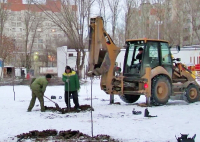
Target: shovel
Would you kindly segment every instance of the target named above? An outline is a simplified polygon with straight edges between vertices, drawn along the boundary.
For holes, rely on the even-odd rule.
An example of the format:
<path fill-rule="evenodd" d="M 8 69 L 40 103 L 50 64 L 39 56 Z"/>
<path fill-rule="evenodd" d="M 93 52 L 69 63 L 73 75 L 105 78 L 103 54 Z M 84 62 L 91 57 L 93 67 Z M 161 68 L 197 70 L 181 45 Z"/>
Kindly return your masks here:
<path fill-rule="evenodd" d="M 60 109 L 59 105 L 55 102 L 48 98 L 49 97 L 43 96 L 55 104 L 56 108 L 56 109 Z"/>

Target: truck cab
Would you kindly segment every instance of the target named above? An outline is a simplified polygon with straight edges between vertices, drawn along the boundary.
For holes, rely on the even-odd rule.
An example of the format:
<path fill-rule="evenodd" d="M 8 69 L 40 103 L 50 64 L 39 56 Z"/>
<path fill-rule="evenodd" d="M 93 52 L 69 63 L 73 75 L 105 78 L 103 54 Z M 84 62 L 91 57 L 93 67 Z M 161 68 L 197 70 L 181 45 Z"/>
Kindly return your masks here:
<path fill-rule="evenodd" d="M 170 49 L 167 41 L 154 40 L 148 39 L 140 39 L 138 40 L 127 40 L 126 43 L 126 53 L 124 59 L 124 64 L 123 75 L 126 76 L 130 77 L 139 76 L 143 76 L 145 73 L 145 68 L 147 67 L 151 67 L 151 69 L 154 69 L 156 67 L 161 66 L 167 70 L 167 71 L 170 75 L 171 78 L 172 76 L 172 64 L 173 66 Z M 141 62 L 137 59 L 136 58 L 139 53 L 139 49 L 143 48 L 141 49 L 143 49 Z M 138 64 L 141 67 L 139 68 L 138 69 Z"/>

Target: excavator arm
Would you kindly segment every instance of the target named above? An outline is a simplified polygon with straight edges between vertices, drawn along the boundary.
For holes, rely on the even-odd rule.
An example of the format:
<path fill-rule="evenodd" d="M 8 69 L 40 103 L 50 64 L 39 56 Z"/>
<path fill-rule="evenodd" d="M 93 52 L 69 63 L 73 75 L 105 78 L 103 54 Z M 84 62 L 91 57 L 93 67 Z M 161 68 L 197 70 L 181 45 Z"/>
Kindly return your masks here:
<path fill-rule="evenodd" d="M 95 18 L 91 18 L 90 21 L 89 43 L 89 53 L 88 70 L 87 75 L 90 76 L 101 76 L 101 89 L 105 91 L 108 94 L 113 94 L 113 91 L 112 80 L 114 76 L 114 72 L 115 62 L 118 55 L 120 51 L 120 48 L 116 46 L 109 35 L 105 30 L 104 28 L 103 21 L 102 17 L 97 17 Z"/>

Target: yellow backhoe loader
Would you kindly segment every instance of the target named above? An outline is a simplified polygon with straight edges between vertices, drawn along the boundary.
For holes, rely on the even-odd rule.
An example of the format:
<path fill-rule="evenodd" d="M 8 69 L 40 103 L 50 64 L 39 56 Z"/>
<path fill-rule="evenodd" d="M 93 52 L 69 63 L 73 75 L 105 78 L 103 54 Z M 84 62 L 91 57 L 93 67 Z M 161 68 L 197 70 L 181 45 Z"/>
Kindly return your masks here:
<path fill-rule="evenodd" d="M 114 43 L 109 35 L 105 30 L 103 25 L 103 21 L 102 17 L 90 18 L 90 32 L 89 36 L 90 40 L 89 45 L 89 59 L 87 73 L 88 76 L 101 76 L 101 81 L 100 85 L 101 89 L 105 91 L 108 95 L 119 95 L 122 100 L 127 103 L 134 103 L 139 99 L 141 95 L 145 95 L 147 99 L 146 100 L 147 105 L 164 105 L 169 101 L 170 96 L 174 96 L 178 94 L 184 95 L 185 100 L 190 103 L 198 101 L 200 97 L 199 90 L 200 87 L 193 76 L 192 72 L 185 67 L 181 62 L 180 64 L 180 58 L 174 59 L 172 56 L 170 48 L 168 42 L 163 40 L 147 39 L 146 38 L 140 39 L 127 39 L 125 47 L 126 51 L 124 58 L 124 63 L 123 72 L 119 74 L 119 68 L 116 67 L 116 59 L 119 53 L 121 48 L 117 47 Z M 140 60 L 137 60 L 136 56 L 137 56 L 141 49 L 143 49 L 142 55 Z"/>

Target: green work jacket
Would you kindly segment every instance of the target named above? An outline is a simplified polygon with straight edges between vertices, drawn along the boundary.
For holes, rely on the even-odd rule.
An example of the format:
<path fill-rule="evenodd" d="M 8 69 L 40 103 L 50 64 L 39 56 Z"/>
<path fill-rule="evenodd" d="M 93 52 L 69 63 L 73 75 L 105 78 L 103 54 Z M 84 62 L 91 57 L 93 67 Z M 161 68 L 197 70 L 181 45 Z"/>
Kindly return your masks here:
<path fill-rule="evenodd" d="M 46 78 L 47 77 L 38 77 L 40 78 L 36 78 L 33 82 L 30 87 L 31 87 L 32 91 L 35 91 L 44 93 L 48 84 L 48 82 Z"/>
<path fill-rule="evenodd" d="M 75 71 L 70 72 L 72 73 L 63 73 L 62 77 L 62 81 L 65 82 L 65 91 L 68 91 L 68 82 L 66 80 L 70 81 L 69 82 L 69 91 L 76 91 L 80 89 L 80 85 L 79 81 L 78 76 Z"/>

